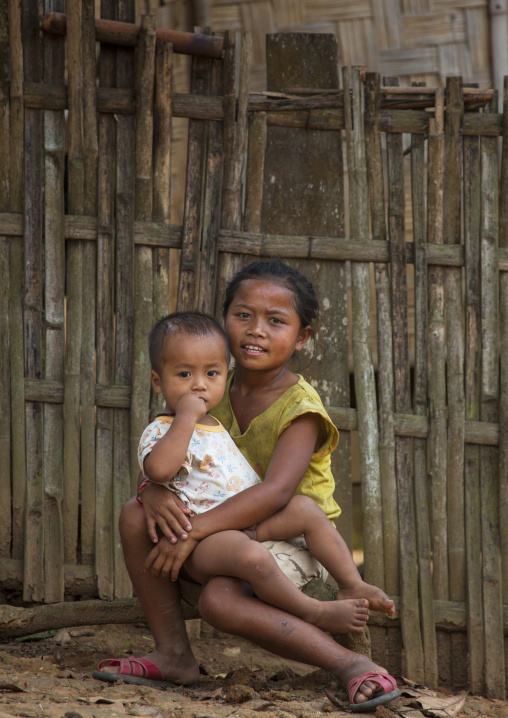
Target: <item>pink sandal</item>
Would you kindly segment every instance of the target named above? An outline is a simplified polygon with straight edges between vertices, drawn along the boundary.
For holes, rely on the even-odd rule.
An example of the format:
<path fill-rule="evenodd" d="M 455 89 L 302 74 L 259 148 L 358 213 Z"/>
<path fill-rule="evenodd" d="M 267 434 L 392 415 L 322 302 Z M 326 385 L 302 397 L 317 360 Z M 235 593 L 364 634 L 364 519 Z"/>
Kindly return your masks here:
<path fill-rule="evenodd" d="M 374 671 L 370 671 L 354 678 L 348 683 L 348 692 L 351 703 L 349 709 L 353 712 L 360 712 L 373 710 L 378 706 L 386 703 L 401 695 L 395 679 L 387 673 Z M 371 681 L 378 684 L 380 688 L 374 692 L 373 696 L 370 700 L 359 703 L 354 702 L 355 695 L 362 684 L 367 681 Z"/>
<path fill-rule="evenodd" d="M 92 677 L 99 680 L 109 682 L 115 682 L 121 680 L 127 683 L 169 689 L 179 687 L 175 683 L 165 680 L 159 666 L 148 659 L 142 658 L 128 657 L 130 658 L 112 659 L 106 659 L 101 661 L 98 666 L 98 670 L 92 671 Z M 112 673 L 101 671 L 102 666 L 120 667 L 120 673 Z"/>

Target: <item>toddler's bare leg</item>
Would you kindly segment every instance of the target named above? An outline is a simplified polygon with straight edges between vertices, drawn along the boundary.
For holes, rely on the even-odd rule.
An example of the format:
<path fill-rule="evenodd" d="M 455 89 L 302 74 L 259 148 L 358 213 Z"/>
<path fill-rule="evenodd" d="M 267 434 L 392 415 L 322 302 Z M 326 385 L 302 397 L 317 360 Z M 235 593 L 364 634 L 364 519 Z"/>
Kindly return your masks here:
<path fill-rule="evenodd" d="M 258 541 L 275 540 L 283 540 L 303 534 L 310 552 L 326 569 L 336 581 L 339 588 L 339 600 L 364 598 L 368 600 L 370 609 L 393 616 L 395 609 L 394 602 L 379 588 L 366 583 L 362 580 L 348 548 L 340 534 L 330 522 L 323 511 L 313 500 L 306 496 L 299 495 L 293 497 L 287 505 L 277 513 L 256 525 L 256 537 Z"/>
<path fill-rule="evenodd" d="M 242 579 L 251 585 L 257 597 L 265 602 L 278 607 L 324 630 L 337 633 L 360 631 L 368 618 L 368 602 L 363 599 L 354 599 L 338 602 L 322 602 L 309 597 L 302 593 L 280 569 L 270 552 L 257 541 L 253 541 L 240 531 L 224 531 L 210 536 L 200 541 L 185 563 L 185 570 L 196 581 L 205 585 L 212 576 L 229 576 Z"/>

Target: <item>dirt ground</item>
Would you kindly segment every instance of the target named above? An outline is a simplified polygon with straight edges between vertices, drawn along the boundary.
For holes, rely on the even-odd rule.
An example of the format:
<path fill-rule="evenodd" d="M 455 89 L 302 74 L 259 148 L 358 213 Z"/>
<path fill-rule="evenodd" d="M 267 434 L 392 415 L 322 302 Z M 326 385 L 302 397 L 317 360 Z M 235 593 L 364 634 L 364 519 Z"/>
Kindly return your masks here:
<path fill-rule="evenodd" d="M 0 644 L 0 718 L 114 718 L 118 716 L 148 716 L 158 718 L 315 718 L 327 712 L 334 716 L 348 715 L 346 697 L 329 674 L 298 663 L 280 659 L 240 639 L 217 634 L 200 622 L 188 622 L 194 651 L 202 670 L 201 682 L 193 689 L 164 690 L 121 683 L 107 684 L 91 678 L 91 672 L 102 658 L 133 654 L 142 655 L 152 649 L 153 642 L 146 626 L 120 625 L 98 626 L 63 630 L 42 639 L 16 640 Z M 446 692 L 435 693 L 400 679 L 402 697 L 373 714 L 379 718 L 434 716 L 491 716 L 495 718 L 508 718 L 508 703 Z M 326 697 L 325 688 L 335 696 L 335 705 Z"/>

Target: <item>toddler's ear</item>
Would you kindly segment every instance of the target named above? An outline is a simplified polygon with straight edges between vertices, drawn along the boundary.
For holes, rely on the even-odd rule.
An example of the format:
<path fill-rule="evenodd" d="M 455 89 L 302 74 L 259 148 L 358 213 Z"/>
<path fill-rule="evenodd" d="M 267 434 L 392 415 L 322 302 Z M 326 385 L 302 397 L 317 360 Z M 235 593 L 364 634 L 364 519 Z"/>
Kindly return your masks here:
<path fill-rule="evenodd" d="M 160 378 L 158 374 L 155 370 L 151 370 L 151 382 L 152 386 L 156 392 L 157 393 L 161 393 L 162 391 L 161 382 Z"/>
<path fill-rule="evenodd" d="M 295 348 L 296 351 L 300 351 L 305 345 L 311 336 L 312 332 L 312 328 L 310 325 L 300 330 Z"/>

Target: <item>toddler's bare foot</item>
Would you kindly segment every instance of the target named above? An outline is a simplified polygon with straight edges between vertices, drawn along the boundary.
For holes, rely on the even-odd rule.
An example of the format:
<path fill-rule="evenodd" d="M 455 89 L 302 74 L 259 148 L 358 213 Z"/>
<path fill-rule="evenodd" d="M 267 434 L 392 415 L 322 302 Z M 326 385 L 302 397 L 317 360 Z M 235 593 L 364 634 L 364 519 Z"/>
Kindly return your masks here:
<path fill-rule="evenodd" d="M 367 600 L 363 599 L 350 599 L 352 600 L 334 601 L 318 601 L 314 611 L 304 619 L 323 630 L 332 633 L 342 633 L 359 632 L 367 622 L 369 614 L 369 605 Z"/>
<path fill-rule="evenodd" d="M 395 606 L 394 601 L 387 596 L 386 593 L 379 588 L 362 581 L 357 584 L 339 589 L 339 592 L 337 597 L 339 601 L 357 598 L 364 598 L 368 600 L 369 607 L 371 610 L 384 613 L 390 617 L 393 617 L 395 613 Z"/>

